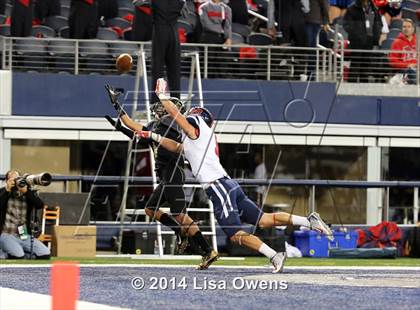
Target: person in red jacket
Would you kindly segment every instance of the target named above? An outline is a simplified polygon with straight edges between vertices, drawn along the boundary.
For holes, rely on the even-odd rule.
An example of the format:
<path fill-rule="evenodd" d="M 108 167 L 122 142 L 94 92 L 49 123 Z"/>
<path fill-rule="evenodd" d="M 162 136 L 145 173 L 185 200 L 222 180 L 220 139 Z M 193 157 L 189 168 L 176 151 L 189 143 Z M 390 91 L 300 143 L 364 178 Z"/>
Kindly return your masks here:
<path fill-rule="evenodd" d="M 391 47 L 391 50 L 396 52 L 391 52 L 389 56 L 390 63 L 391 67 L 407 75 L 408 80 L 407 83 L 410 84 L 415 84 L 417 63 L 416 40 L 416 36 L 415 32 L 414 23 L 411 19 L 404 19 L 403 22 L 402 32 L 399 35 L 394 41 Z"/>

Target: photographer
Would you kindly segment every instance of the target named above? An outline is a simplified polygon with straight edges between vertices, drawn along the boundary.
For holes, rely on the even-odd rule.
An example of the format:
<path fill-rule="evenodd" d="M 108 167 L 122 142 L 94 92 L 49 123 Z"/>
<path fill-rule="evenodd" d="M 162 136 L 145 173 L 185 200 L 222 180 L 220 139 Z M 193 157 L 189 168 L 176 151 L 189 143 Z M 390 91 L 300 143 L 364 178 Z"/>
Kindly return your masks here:
<path fill-rule="evenodd" d="M 36 211 L 33 209 L 42 209 L 44 204 L 35 192 L 28 186 L 27 182 L 20 178 L 19 172 L 13 170 L 6 172 L 6 186 L 0 189 L 0 248 L 7 254 L 8 258 L 21 259 L 25 257 L 25 252 L 29 258 L 31 251 L 39 259 L 50 259 L 50 251 L 45 245 L 35 238 L 32 241 L 30 227 L 32 212 Z"/>

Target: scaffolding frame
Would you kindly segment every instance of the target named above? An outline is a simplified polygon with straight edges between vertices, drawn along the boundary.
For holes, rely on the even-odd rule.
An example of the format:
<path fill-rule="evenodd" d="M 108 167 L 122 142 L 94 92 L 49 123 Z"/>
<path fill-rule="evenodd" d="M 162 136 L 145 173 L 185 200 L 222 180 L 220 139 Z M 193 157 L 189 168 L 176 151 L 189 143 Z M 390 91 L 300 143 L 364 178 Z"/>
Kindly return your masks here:
<path fill-rule="evenodd" d="M 147 123 L 152 121 L 150 109 L 150 104 L 149 89 L 146 62 L 146 55 L 142 46 L 137 53 L 137 67 L 134 88 L 134 94 L 131 115 L 133 116 L 137 110 L 138 102 L 138 97 L 141 81 L 142 79 L 145 96 Z M 188 87 L 188 93 L 186 99 L 188 109 L 190 107 L 191 101 L 194 96 L 194 78 L 196 79 L 198 100 L 200 106 L 204 107 L 200 63 L 198 51 L 190 51 L 181 53 L 181 58 L 191 58 L 191 63 Z M 125 169 L 125 173 L 123 193 L 119 214 L 120 222 L 120 229 L 118 241 L 118 249 L 117 253 L 121 255 L 121 250 L 123 234 L 125 223 L 125 216 L 130 213 L 126 208 L 130 174 L 130 169 L 133 155 L 138 150 L 133 150 L 133 139 L 128 142 L 127 155 L 127 161 Z M 209 213 L 209 219 L 211 231 L 203 232 L 203 235 L 210 235 L 213 247 L 217 252 L 217 245 L 215 219 L 213 206 L 210 200 L 208 200 L 208 208 L 187 208 L 186 212 L 192 211 L 197 212 Z M 174 231 L 162 231 L 161 223 L 157 221 L 156 230 L 157 228 L 157 237 L 159 257 L 164 257 L 163 240 L 163 235 L 173 235 Z M 152 172 L 153 187 L 155 190 L 158 185 L 155 170 L 155 162 L 153 148 L 149 147 Z M 144 209 L 136 215 L 145 214 Z M 189 185 L 192 187 L 199 187 L 199 185 Z M 167 211 L 167 208 L 161 208 L 162 211 Z"/>

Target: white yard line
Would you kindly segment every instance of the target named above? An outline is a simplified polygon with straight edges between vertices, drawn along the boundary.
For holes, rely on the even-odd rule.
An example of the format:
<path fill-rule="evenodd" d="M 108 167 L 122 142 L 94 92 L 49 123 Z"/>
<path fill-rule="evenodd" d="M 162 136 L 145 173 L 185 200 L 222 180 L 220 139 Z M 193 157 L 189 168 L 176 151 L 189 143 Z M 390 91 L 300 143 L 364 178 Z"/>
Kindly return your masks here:
<path fill-rule="evenodd" d="M 408 271 L 420 271 L 420 267 L 402 266 L 355 266 L 285 266 L 284 270 L 355 270 L 364 270 L 395 271 L 399 270 Z M 120 267 L 129 268 L 193 268 L 197 265 L 175 265 L 153 264 L 83 264 L 78 266 L 82 268 L 100 268 L 104 267 L 109 268 L 122 268 Z M 51 267 L 51 264 L 30 264 L 26 265 L 16 264 L 7 264 L 3 265 L 0 265 L 0 270 L 3 268 L 47 268 Z M 211 266 L 210 269 L 265 269 L 270 266 L 242 266 L 238 265 L 232 266 L 221 266 Z"/>
<path fill-rule="evenodd" d="M 141 260 L 145 259 L 152 260 L 163 260 L 161 259 L 170 260 L 199 260 L 203 257 L 199 255 L 168 255 L 162 256 L 164 257 L 154 254 L 146 254 L 138 255 L 130 254 L 126 254 L 122 256 L 117 254 L 100 254 L 95 256 L 98 258 L 121 258 L 121 257 L 134 259 L 137 260 Z M 243 261 L 246 259 L 243 257 L 220 257 L 219 260 L 226 261 Z"/>
<path fill-rule="evenodd" d="M 27 309 L 36 310 L 50 310 L 52 301 L 51 300 L 51 296 L 47 295 L 23 291 L 7 288 L 0 287 L 0 309 L 17 310 Z M 78 300 L 76 304 L 76 310 L 121 310 L 124 308 L 114 307 L 110 306 L 101 304 L 82 301 Z"/>

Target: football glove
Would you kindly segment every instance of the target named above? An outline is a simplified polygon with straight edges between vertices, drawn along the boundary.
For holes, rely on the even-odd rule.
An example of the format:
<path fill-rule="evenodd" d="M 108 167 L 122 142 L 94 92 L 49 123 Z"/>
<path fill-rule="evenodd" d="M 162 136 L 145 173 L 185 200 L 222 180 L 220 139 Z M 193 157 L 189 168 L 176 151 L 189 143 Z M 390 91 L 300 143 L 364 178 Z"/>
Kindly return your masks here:
<path fill-rule="evenodd" d="M 124 91 L 124 89 L 118 88 L 114 89 L 112 86 L 108 85 L 105 86 L 105 87 L 109 95 L 110 100 L 114 108 L 117 112 L 119 117 L 123 115 L 128 114 L 126 112 L 121 105 L 118 100 L 118 98 Z"/>
<path fill-rule="evenodd" d="M 156 85 L 155 92 L 159 99 L 162 100 L 169 100 L 170 98 L 169 90 L 168 89 L 168 85 L 167 81 L 163 78 L 159 78 L 156 83 Z"/>

